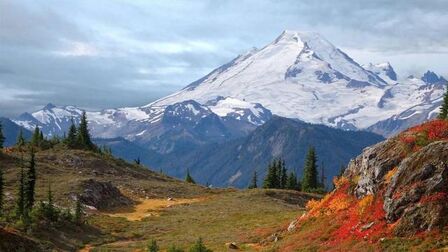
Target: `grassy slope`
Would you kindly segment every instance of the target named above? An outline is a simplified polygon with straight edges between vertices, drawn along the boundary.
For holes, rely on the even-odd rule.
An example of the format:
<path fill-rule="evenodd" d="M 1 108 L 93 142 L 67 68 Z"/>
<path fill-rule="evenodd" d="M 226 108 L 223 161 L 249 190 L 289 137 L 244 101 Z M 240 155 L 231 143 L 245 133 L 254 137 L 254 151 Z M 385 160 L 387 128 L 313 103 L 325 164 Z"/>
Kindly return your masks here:
<path fill-rule="evenodd" d="M 216 189 L 212 190 L 183 182 L 117 159 L 88 152 L 59 148 L 36 153 L 37 169 L 37 200 L 45 199 L 48 183 L 51 182 L 56 204 L 64 207 L 73 207 L 74 203 L 70 196 L 74 192 L 81 192 L 80 185 L 82 181 L 91 178 L 101 181 L 110 181 L 127 196 L 136 200 L 148 198 L 204 198 L 208 199 L 197 203 L 170 207 L 161 211 L 160 216 L 147 218 L 142 221 L 129 221 L 123 218 L 113 217 L 97 212 L 88 218 L 89 225 L 84 227 L 52 226 L 41 228 L 30 235 L 42 243 L 47 248 L 55 247 L 65 250 L 71 250 L 90 244 L 95 247 L 117 247 L 120 252 L 126 248 L 142 248 L 148 240 L 155 239 L 164 247 L 173 244 L 186 247 L 199 237 L 203 237 L 206 243 L 217 251 L 223 251 L 226 242 L 255 243 L 276 231 L 279 225 L 285 225 L 298 214 L 311 196 L 295 192 L 258 190 L 244 191 Z M 0 156 L 0 163 L 4 169 L 6 180 L 6 193 L 9 207 L 13 208 L 18 176 L 20 170 L 18 164 L 22 155 L 19 151 Z M 29 156 L 25 152 L 24 159 Z"/>
<path fill-rule="evenodd" d="M 291 220 L 304 209 L 298 206 L 303 204 L 310 196 L 295 192 L 281 191 L 251 190 L 241 191 L 230 190 L 220 192 L 211 196 L 206 200 L 197 203 L 165 209 L 159 217 L 151 217 L 135 222 L 128 221 L 123 218 L 113 218 L 102 215 L 98 215 L 92 218 L 92 223 L 115 235 L 115 239 L 122 240 L 122 242 L 101 245 L 97 250 L 106 249 L 119 249 L 119 251 L 130 251 L 143 248 L 148 240 L 156 239 L 162 248 L 166 248 L 170 245 L 174 244 L 180 247 L 193 243 L 198 237 L 202 237 L 207 245 L 215 251 L 225 251 L 225 243 L 236 242 L 245 250 L 254 250 L 249 244 L 258 243 L 263 239 L 288 225 Z M 281 197 L 299 200 L 296 202 L 285 202 Z"/>

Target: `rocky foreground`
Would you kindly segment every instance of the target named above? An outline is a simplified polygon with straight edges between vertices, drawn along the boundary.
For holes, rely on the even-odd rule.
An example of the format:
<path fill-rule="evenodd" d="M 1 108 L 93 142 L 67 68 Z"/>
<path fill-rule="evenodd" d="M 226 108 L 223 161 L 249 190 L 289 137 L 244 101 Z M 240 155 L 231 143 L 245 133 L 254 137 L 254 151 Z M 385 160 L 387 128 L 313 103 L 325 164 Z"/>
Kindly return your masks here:
<path fill-rule="evenodd" d="M 324 250 L 337 250 L 344 249 L 359 250 L 369 248 L 377 250 L 414 249 L 421 250 L 441 248 L 446 246 L 448 239 L 444 230 L 447 225 L 448 215 L 448 121 L 434 120 L 408 130 L 392 138 L 365 149 L 361 155 L 351 161 L 343 175 L 334 181 L 336 189 L 320 201 L 311 200 L 307 206 L 309 211 L 291 224 L 282 246 L 282 251 L 293 251 L 299 248 L 318 248 Z"/>

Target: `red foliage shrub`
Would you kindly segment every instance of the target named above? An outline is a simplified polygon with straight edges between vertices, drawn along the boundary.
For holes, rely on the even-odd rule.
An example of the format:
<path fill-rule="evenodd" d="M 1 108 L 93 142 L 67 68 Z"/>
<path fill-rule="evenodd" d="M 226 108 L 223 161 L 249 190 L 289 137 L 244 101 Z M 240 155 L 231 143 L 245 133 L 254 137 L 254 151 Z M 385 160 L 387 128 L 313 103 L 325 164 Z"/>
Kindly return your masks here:
<path fill-rule="evenodd" d="M 424 196 L 420 199 L 420 203 L 425 204 L 427 203 L 439 201 L 446 200 L 448 199 L 448 194 L 445 192 L 438 192 L 430 195 L 426 195 Z"/>

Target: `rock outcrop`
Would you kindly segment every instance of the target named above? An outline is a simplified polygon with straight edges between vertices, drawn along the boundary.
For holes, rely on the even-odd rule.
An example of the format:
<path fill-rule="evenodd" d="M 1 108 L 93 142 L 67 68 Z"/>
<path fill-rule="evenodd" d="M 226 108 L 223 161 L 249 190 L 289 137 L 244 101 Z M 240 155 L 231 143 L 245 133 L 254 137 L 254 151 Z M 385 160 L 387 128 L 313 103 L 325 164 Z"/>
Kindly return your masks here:
<path fill-rule="evenodd" d="M 97 209 L 102 210 L 106 209 L 132 205 L 134 202 L 130 199 L 122 194 L 118 188 L 114 186 L 111 182 L 103 182 L 92 179 L 90 179 L 82 182 L 83 193 L 80 196 L 80 201 L 86 205 L 95 207 Z"/>
<path fill-rule="evenodd" d="M 402 236 L 411 235 L 421 231 L 427 231 L 443 227 L 448 224 L 448 122 L 433 121 L 409 130 L 395 137 L 365 149 L 362 154 L 350 162 L 344 174 L 352 183 L 351 193 L 359 199 L 372 195 L 376 197 L 381 197 L 384 202 L 383 207 L 387 223 L 394 224 L 393 232 L 397 235 Z"/>

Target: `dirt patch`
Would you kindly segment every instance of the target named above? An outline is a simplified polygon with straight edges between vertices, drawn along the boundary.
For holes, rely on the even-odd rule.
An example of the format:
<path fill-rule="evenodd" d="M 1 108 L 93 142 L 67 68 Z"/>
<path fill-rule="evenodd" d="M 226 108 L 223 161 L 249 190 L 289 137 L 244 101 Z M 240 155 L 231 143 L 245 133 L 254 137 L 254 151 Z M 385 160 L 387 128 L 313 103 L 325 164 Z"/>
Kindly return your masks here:
<path fill-rule="evenodd" d="M 172 200 L 164 199 L 148 199 L 140 200 L 135 206 L 117 209 L 114 210 L 114 212 L 106 213 L 108 216 L 115 217 L 121 217 L 125 218 L 130 221 L 140 221 L 145 218 L 153 216 L 159 216 L 161 210 L 172 207 L 178 205 L 185 205 L 200 202 L 206 200 L 206 198 L 194 198 L 192 199 L 170 199 Z"/>

